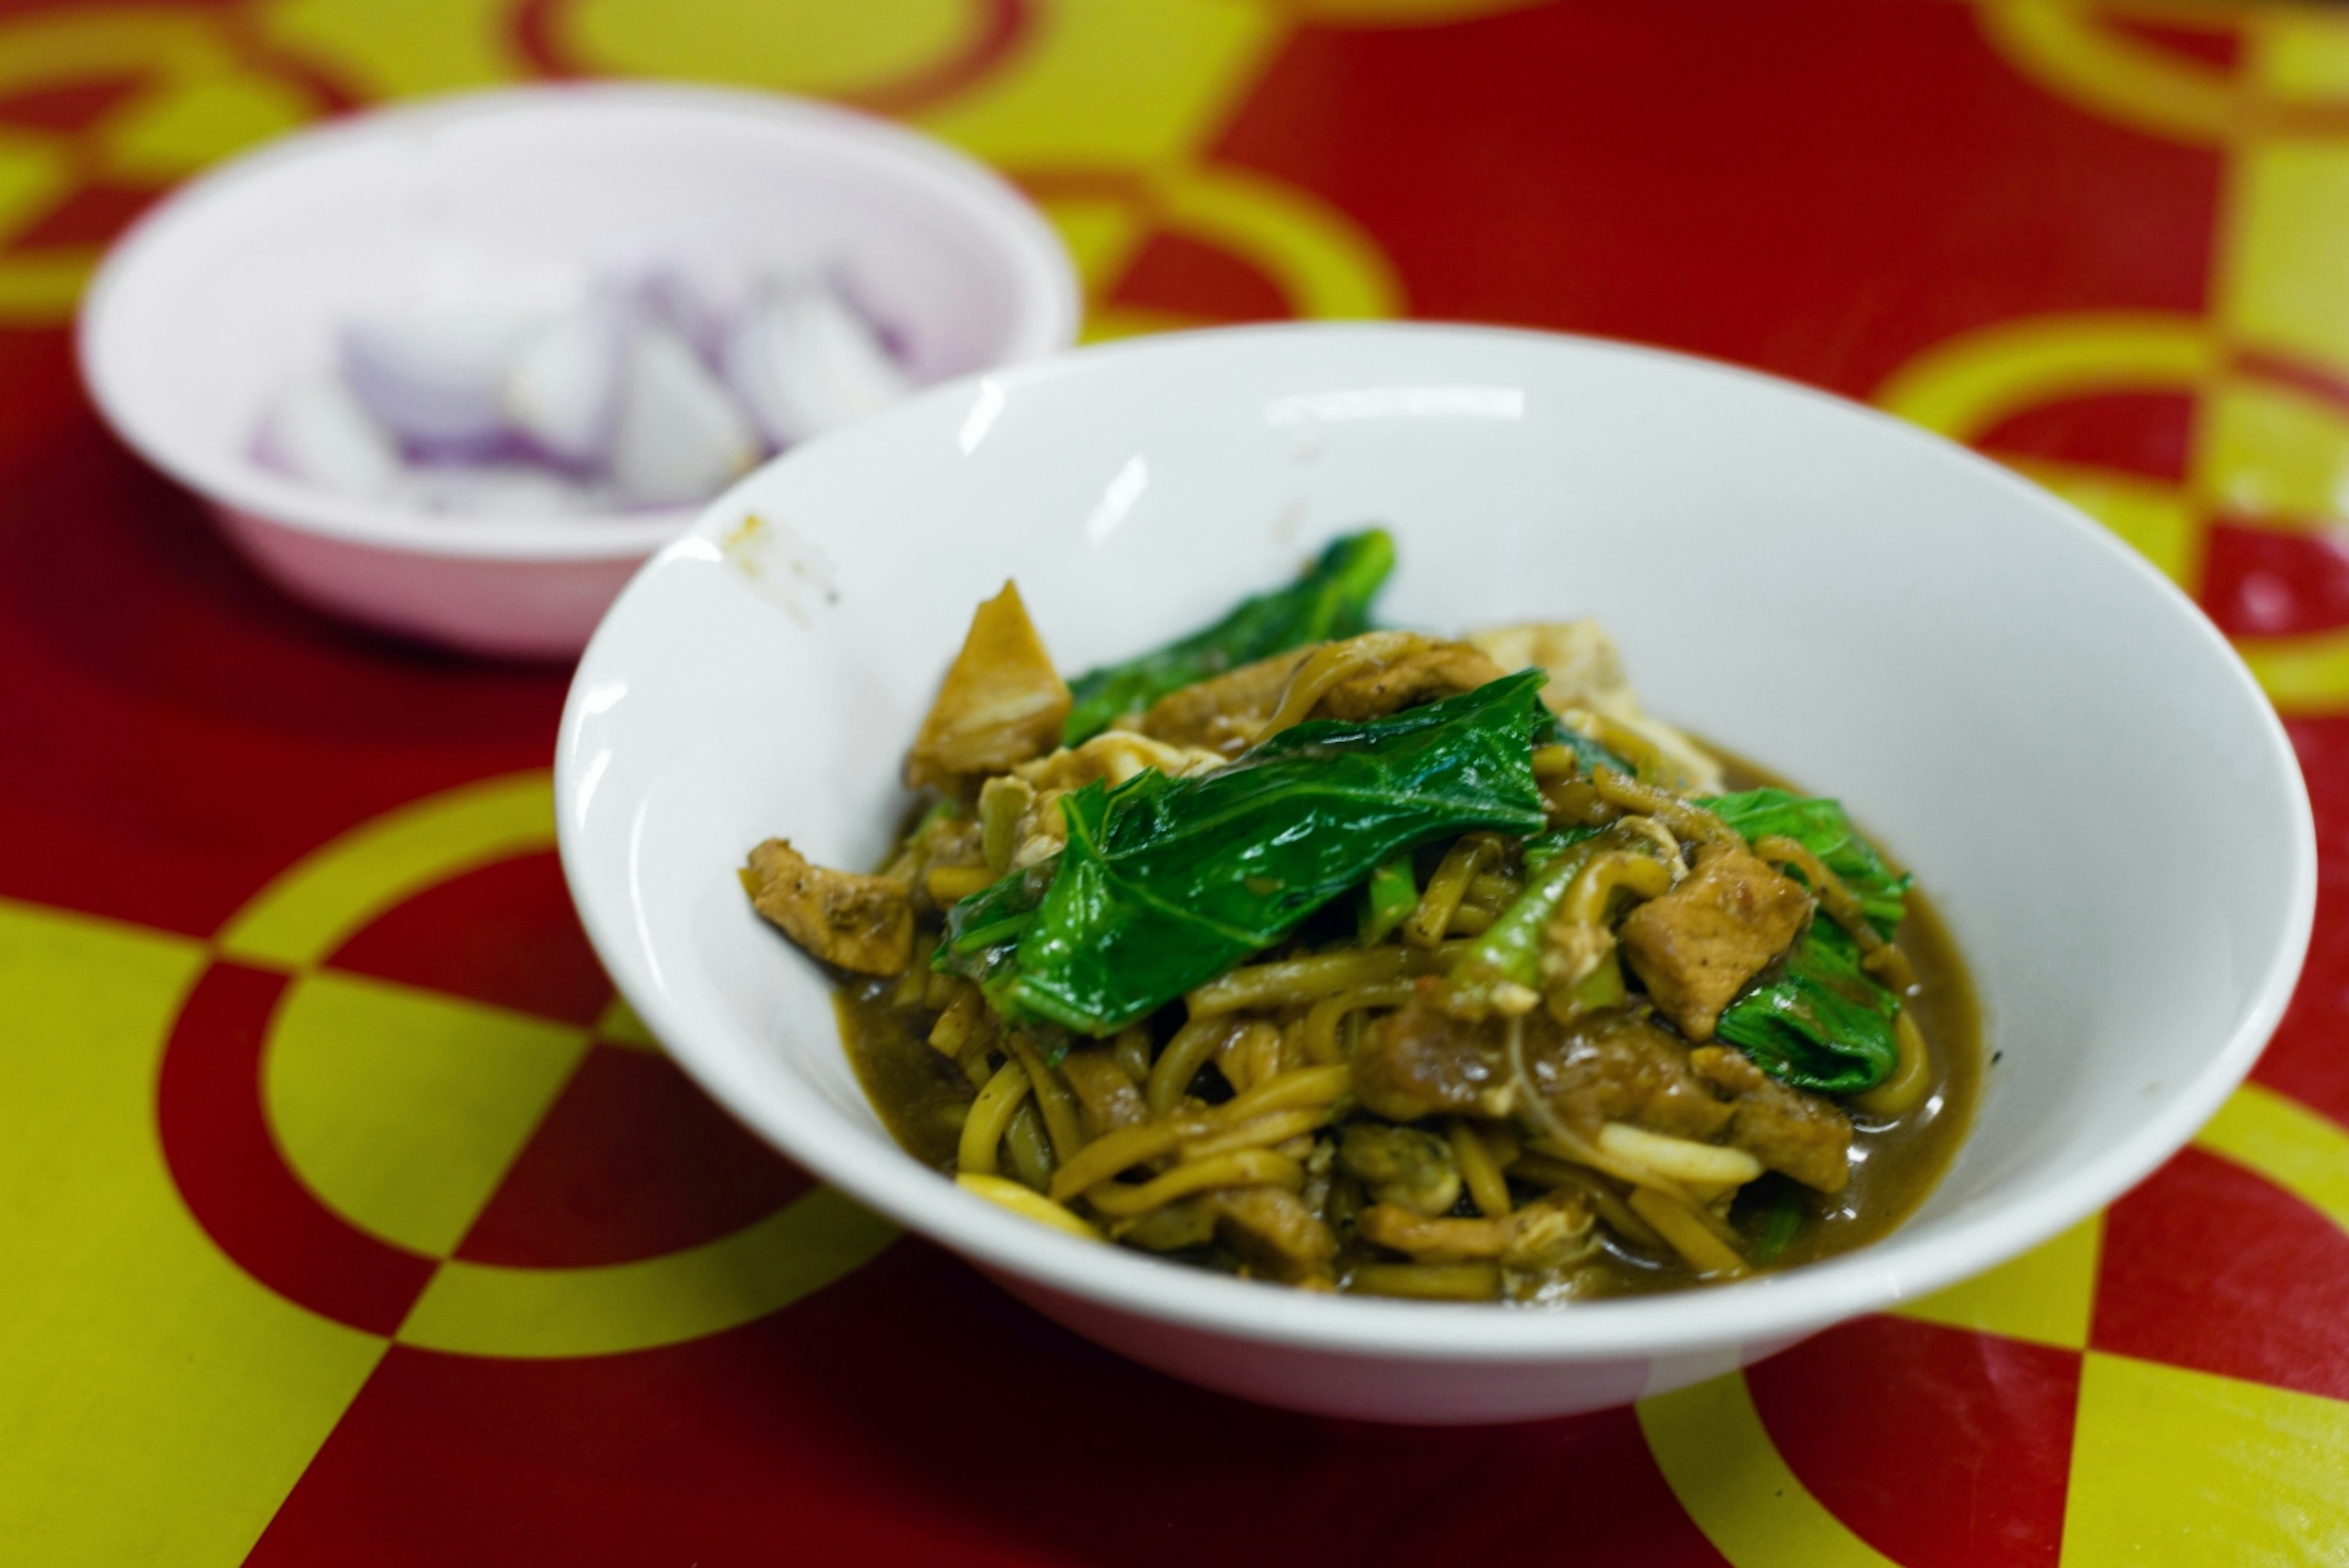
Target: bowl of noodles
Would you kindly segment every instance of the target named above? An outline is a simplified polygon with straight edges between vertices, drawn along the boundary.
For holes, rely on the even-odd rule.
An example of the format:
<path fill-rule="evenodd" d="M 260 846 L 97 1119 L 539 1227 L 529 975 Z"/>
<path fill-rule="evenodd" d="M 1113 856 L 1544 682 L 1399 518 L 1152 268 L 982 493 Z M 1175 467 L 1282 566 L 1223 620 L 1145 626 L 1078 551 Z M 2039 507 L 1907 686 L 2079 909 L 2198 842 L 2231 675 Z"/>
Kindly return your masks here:
<path fill-rule="evenodd" d="M 749 1126 L 853 1199 L 956 1251 L 1069 1327 L 1151 1366 L 1246 1398 L 1374 1420 L 1466 1423 L 1555 1416 L 1666 1392 L 2001 1263 L 2085 1218 L 2180 1147 L 2246 1072 L 2292 993 L 2313 912 L 2313 833 L 2290 742 L 2238 659 L 2183 596 L 2084 517 L 1994 465 L 1861 408 L 1768 379 L 1651 350 L 1537 334 L 1423 327 L 1292 327 L 1200 334 L 1090 351 L 943 388 L 744 480 L 626 590 L 579 666 L 557 759 L 564 866 L 613 978 L 683 1067 Z"/>

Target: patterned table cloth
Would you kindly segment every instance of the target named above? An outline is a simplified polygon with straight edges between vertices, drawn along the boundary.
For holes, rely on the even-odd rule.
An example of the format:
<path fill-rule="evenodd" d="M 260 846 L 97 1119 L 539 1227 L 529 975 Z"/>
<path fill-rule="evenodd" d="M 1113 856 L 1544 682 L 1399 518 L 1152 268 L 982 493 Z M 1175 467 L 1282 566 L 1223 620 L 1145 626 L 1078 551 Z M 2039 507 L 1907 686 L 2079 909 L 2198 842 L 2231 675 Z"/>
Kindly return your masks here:
<path fill-rule="evenodd" d="M 0 7 L 0 1562 L 29 1564 L 1562 1563 L 1772 1566 L 2349 1563 L 2349 10 L 2092 0 L 15 0 Z M 2306 981 L 2254 1078 L 2186 1151 L 2106 1214 L 1991 1276 L 1638 1409 L 1499 1430 L 1384 1430 L 1250 1408 L 1134 1368 L 1067 1334 L 780 1161 L 699 1097 L 616 999 L 583 942 L 554 867 L 547 772 L 564 672 L 471 662 L 353 632 L 281 598 L 229 556 L 195 505 L 101 431 L 70 368 L 70 314 L 101 244 L 172 182 L 270 135 L 359 104 L 491 83 L 601 74 L 703 78 L 823 96 L 900 117 L 992 161 L 1043 203 L 1080 261 L 1092 337 L 1279 316 L 1467 317 L 1636 337 L 1739 361 L 1869 400 L 1992 453 L 2081 504 L 2189 591 L 2243 652 L 2290 722 L 2315 798 L 2325 877 Z"/>

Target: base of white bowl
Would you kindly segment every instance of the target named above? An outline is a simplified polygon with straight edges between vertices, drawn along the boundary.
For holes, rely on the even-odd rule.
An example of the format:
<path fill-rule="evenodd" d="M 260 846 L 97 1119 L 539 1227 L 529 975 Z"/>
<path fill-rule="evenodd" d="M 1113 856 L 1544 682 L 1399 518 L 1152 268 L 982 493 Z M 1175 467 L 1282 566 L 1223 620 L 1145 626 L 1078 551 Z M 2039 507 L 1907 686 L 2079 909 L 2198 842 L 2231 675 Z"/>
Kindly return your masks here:
<path fill-rule="evenodd" d="M 295 597 L 338 616 L 388 631 L 482 655 L 520 659 L 572 659 L 580 653 L 604 613 L 644 560 L 638 554 L 588 560 L 525 561 L 424 554 L 409 548 L 387 549 L 299 529 L 235 508 L 217 504 L 211 508 L 231 542 L 269 579 Z"/>
<path fill-rule="evenodd" d="M 991 1269 L 984 1271 L 1005 1290 L 1071 1330 L 1120 1355 L 1178 1378 L 1247 1400 L 1309 1414 L 1390 1424 L 1440 1426 L 1491 1425 L 1547 1419 L 1614 1408 L 1694 1385 L 1775 1355 L 1799 1339 L 1704 1348 L 1667 1356 L 1561 1362 L 1552 1358 L 1481 1362 L 1346 1353 L 1237 1340 L 1225 1333 L 1199 1333 L 1163 1320 L 1136 1318 Z"/>

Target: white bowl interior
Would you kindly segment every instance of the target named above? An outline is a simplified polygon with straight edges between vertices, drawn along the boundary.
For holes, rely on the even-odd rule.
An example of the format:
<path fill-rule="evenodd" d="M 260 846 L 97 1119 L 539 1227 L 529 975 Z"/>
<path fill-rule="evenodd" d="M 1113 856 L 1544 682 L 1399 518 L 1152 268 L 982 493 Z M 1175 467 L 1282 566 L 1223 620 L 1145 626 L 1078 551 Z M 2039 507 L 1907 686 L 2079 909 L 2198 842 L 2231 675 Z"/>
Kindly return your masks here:
<path fill-rule="evenodd" d="M 1760 378 L 1645 350 L 1499 331 L 1364 327 L 1247 330 L 1101 351 L 934 394 L 750 478 L 631 585 L 585 656 L 564 730 L 558 785 L 566 867 L 591 932 L 619 982 L 688 1068 L 755 1128 L 855 1195 L 995 1267 L 1119 1310 L 1289 1343 L 1460 1357 L 1644 1352 L 1779 1337 L 1931 1289 L 2022 1250 L 2105 1203 L 2183 1141 L 2245 1071 L 2291 992 L 2313 907 L 2313 853 L 2304 793 L 2280 727 L 2231 651 L 2180 596 L 2089 522 L 1996 467 L 1866 410 Z M 1649 707 L 1847 805 L 1917 875 L 1950 919 L 1982 997 L 1995 1066 L 1971 1140 L 1926 1208 L 1889 1241 L 1840 1259 L 1724 1290 L 1533 1314 L 1320 1298 L 1226 1281 L 1058 1238 L 966 1199 L 890 1145 L 842 1055 L 823 978 L 751 915 L 732 874 L 751 843 L 783 833 L 821 861 L 860 867 L 878 857 L 899 808 L 896 764 L 976 602 L 1014 576 L 1059 662 L 1071 672 L 1192 627 L 1288 573 L 1322 539 L 1371 520 L 1395 531 L 1402 558 L 1381 618 L 1434 629 L 1595 613 L 1615 632 Z M 749 552 L 718 543 L 753 514 L 767 523 Z"/>
<path fill-rule="evenodd" d="M 267 402 L 298 375 L 329 363 L 337 327 L 365 311 L 428 301 L 504 306 L 561 300 L 608 267 L 684 262 L 723 277 L 840 265 L 879 316 L 903 333 L 914 369 L 926 380 L 1034 358 L 1072 338 L 1077 300 L 1068 264 L 1049 227 L 1001 181 L 947 149 L 859 115 L 769 97 L 673 87 L 586 85 L 481 95 L 376 113 L 293 139 L 195 183 L 141 224 L 109 261 L 84 314 L 84 366 L 109 416 L 149 458 L 188 483 L 250 511 L 378 535 L 412 514 L 323 493 L 259 468 L 249 452 Z M 546 524 L 411 518 L 419 537 L 548 536 L 550 527 L 595 530 L 572 542 L 673 535 L 689 513 Z"/>

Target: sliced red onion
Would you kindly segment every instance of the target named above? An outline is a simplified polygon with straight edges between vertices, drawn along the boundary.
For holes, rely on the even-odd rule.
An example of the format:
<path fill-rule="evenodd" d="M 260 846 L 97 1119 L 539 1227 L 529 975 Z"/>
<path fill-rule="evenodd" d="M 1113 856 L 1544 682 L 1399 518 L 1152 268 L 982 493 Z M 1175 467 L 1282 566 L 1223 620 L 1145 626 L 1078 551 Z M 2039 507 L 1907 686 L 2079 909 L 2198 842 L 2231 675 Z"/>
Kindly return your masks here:
<path fill-rule="evenodd" d="M 917 384 L 921 379 L 916 360 L 916 347 L 910 334 L 880 305 L 874 301 L 855 273 L 843 266 L 825 270 L 825 281 L 843 304 L 864 322 L 884 351 Z"/>
<path fill-rule="evenodd" d="M 502 395 L 509 366 L 539 321 L 521 313 L 480 308 L 442 308 L 363 318 L 347 324 L 339 336 L 340 365 L 347 385 L 367 410 L 400 441 L 426 447 L 457 447 L 494 441 L 506 431 Z"/>
<path fill-rule="evenodd" d="M 693 269 L 675 261 L 646 263 L 632 270 L 623 286 L 646 318 L 667 326 L 686 340 L 708 366 L 717 367 L 739 287 L 724 286 L 705 269 Z"/>
<path fill-rule="evenodd" d="M 770 292 L 736 323 L 726 338 L 723 363 L 728 382 L 769 440 L 781 448 L 868 416 L 903 398 L 911 389 L 910 378 L 890 355 L 871 323 L 822 283 Z"/>
<path fill-rule="evenodd" d="M 390 436 L 367 413 L 338 376 L 322 372 L 295 384 L 277 400 L 264 420 L 255 441 L 254 455 L 264 465 L 323 488 L 362 498 L 381 498 L 393 493 L 402 479 L 399 453 Z"/>
<path fill-rule="evenodd" d="M 540 327 L 524 341 L 506 369 L 502 399 L 503 415 L 515 432 L 558 462 L 583 468 L 599 462 L 610 442 L 619 412 L 623 378 L 634 314 L 625 299 L 602 294 Z"/>
<path fill-rule="evenodd" d="M 708 499 L 756 463 L 762 454 L 755 431 L 683 337 L 664 326 L 647 326 L 635 334 L 627 358 L 627 375 L 608 458 L 610 474 L 626 502 L 644 505 L 682 505 Z"/>
<path fill-rule="evenodd" d="M 289 389 L 255 433 L 254 456 L 281 471 L 347 493 L 398 498 L 428 510 L 521 518 L 692 504 L 712 496 L 771 451 L 862 418 L 904 397 L 915 384 L 901 350 L 841 275 L 749 291 L 746 274 L 657 256 L 605 265 L 586 301 L 561 313 L 464 306 L 379 313 L 347 323 L 337 337 L 338 376 L 322 374 Z"/>

